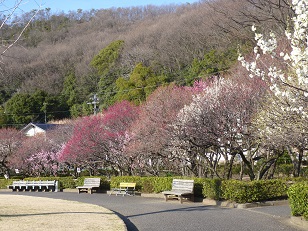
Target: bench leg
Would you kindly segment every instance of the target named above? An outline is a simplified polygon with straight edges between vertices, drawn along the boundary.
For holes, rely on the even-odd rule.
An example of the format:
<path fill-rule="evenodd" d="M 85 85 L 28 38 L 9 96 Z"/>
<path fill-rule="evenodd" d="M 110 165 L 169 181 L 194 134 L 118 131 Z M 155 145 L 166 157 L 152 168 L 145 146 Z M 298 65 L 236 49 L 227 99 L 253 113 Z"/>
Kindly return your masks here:
<path fill-rule="evenodd" d="M 166 193 L 164 196 L 165 201 L 167 202 L 168 198 L 168 195 Z"/>
<path fill-rule="evenodd" d="M 182 196 L 178 196 L 179 200 L 182 205 L 183 202 L 183 197 Z"/>

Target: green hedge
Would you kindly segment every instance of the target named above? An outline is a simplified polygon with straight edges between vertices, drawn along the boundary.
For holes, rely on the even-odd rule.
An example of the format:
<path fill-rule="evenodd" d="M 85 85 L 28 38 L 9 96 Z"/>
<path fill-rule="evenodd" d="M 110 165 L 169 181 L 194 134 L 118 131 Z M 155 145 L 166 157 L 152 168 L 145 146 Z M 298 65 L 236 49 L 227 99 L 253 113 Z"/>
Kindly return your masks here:
<path fill-rule="evenodd" d="M 291 210 L 292 215 L 295 216 L 303 216 L 307 221 L 308 219 L 308 184 L 307 182 L 305 183 L 297 183 L 291 186 L 290 187 L 288 190 L 288 194 Z"/>
<path fill-rule="evenodd" d="M 223 180 L 221 186 L 222 198 L 228 200 L 233 201 L 239 203 L 256 202 L 260 201 L 277 199 L 282 198 L 287 198 L 287 184 L 285 180 L 264 180 L 248 182 L 236 180 Z"/>
<path fill-rule="evenodd" d="M 202 193 L 205 198 L 213 199 L 215 200 L 219 200 L 221 197 L 221 180 L 219 179 L 204 179 L 203 182 Z"/>
<path fill-rule="evenodd" d="M 11 185 L 13 181 L 13 179 L 6 179 L 2 178 L 1 180 L 0 178 L 0 189 L 6 189 L 8 185 Z"/>
<path fill-rule="evenodd" d="M 150 177 L 130 176 L 120 176 L 116 177 L 112 177 L 110 183 L 110 188 L 117 188 L 121 182 L 131 182 L 136 183 L 136 190 L 137 190 L 144 193 L 159 193 L 165 190 L 170 190 L 172 186 L 172 177 Z"/>

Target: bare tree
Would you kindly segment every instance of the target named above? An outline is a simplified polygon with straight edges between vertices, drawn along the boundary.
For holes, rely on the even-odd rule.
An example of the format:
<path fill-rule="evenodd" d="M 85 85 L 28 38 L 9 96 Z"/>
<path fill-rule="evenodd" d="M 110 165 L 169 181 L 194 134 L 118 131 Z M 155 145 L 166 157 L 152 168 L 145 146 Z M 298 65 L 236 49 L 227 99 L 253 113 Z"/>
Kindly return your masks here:
<path fill-rule="evenodd" d="M 11 5 L 10 1 L 5 0 L 1 0 L 0 3 L 0 13 L 2 17 L 0 28 L 0 32 L 3 28 L 13 26 L 16 24 L 22 23 L 22 26 L 19 32 L 12 37 L 14 38 L 7 39 L 2 37 L 2 44 L 0 52 L 1 58 L 0 62 L 4 63 L 3 62 L 3 59 L 9 56 L 5 53 L 15 45 L 17 44 L 21 37 L 40 10 L 41 6 L 37 5 L 38 10 L 33 10 L 31 13 L 30 18 L 25 22 L 14 21 L 14 17 L 17 12 L 21 10 L 25 2 L 24 0 L 20 0 L 16 1 L 12 4 Z"/>

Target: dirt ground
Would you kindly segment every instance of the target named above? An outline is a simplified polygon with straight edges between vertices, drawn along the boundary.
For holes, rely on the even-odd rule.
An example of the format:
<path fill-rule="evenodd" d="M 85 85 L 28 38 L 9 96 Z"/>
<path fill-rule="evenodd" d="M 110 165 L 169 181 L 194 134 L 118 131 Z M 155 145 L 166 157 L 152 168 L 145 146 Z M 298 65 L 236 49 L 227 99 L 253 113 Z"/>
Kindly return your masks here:
<path fill-rule="evenodd" d="M 18 195 L 0 195 L 0 230 L 20 231 L 21 230 L 63 230 L 67 231 L 72 230 L 76 231 L 81 230 L 92 230 L 125 231 L 126 227 L 123 221 L 111 211 L 102 207 L 94 205 L 76 202 L 54 199 L 34 197 Z"/>

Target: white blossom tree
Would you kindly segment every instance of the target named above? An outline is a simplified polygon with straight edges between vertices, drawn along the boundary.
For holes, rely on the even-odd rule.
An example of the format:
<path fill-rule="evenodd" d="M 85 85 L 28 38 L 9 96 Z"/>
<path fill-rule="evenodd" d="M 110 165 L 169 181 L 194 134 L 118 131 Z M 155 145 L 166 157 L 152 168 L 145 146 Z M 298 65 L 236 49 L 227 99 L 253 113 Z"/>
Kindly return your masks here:
<path fill-rule="evenodd" d="M 228 179 L 231 178 L 232 167 L 237 155 L 242 159 L 249 171 L 250 179 L 255 179 L 252 159 L 255 154 L 254 150 L 257 145 L 249 128 L 252 116 L 253 116 L 260 98 L 265 91 L 261 81 L 248 79 L 242 78 L 216 80 L 200 93 L 193 96 L 192 103 L 184 107 L 179 113 L 177 119 L 173 125 L 175 131 L 175 135 L 172 140 L 173 146 L 173 152 L 189 164 L 196 163 L 206 168 L 210 169 L 211 175 L 215 174 L 219 177 Z M 220 157 L 224 162 L 224 170 L 222 175 L 218 175 L 217 166 Z"/>
<path fill-rule="evenodd" d="M 296 15 L 291 19 L 289 27 L 285 33 L 286 38 L 276 38 L 275 34 L 271 33 L 267 37 L 257 32 L 257 28 L 252 26 L 257 44 L 254 50 L 254 60 L 250 62 L 246 60 L 240 53 L 239 60 L 242 64 L 250 73 L 250 77 L 259 77 L 263 79 L 268 83 L 273 94 L 271 99 L 267 108 L 261 112 L 257 118 L 256 123 L 261 125 L 260 132 L 261 137 L 269 143 L 273 143 L 279 147 L 284 146 L 289 152 L 294 164 L 294 175 L 298 177 L 302 160 L 305 150 L 308 150 L 308 55 L 308 0 L 292 0 L 292 8 Z M 286 41 L 288 41 L 288 46 L 281 46 Z"/>

